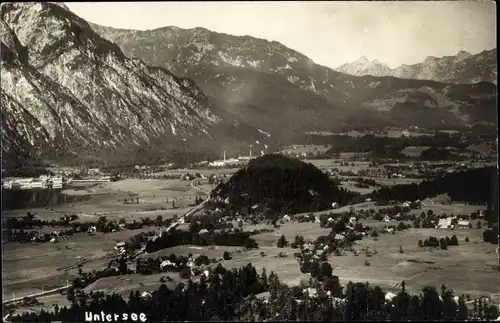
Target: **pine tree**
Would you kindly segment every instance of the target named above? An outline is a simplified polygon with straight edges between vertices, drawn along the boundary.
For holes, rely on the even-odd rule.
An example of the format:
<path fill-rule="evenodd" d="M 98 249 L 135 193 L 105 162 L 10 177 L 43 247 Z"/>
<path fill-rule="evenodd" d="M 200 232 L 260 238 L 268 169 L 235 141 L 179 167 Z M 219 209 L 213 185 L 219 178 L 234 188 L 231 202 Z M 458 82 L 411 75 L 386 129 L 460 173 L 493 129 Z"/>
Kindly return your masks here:
<path fill-rule="evenodd" d="M 420 303 L 420 298 L 416 295 L 414 295 L 411 299 L 408 316 L 408 319 L 412 321 L 417 321 L 422 320 L 422 313 Z"/>
<path fill-rule="evenodd" d="M 262 272 L 260 278 L 260 283 L 265 292 L 266 291 L 267 291 L 269 287 L 267 274 L 266 271 L 265 267 L 263 267 Z"/>
<path fill-rule="evenodd" d="M 468 309 L 464 299 L 463 296 L 459 298 L 458 306 L 458 310 L 457 319 L 461 321 L 464 321 L 468 319 Z"/>
<path fill-rule="evenodd" d="M 283 234 L 279 239 L 277 243 L 277 247 L 279 248 L 283 248 L 287 246 L 288 242 Z"/>

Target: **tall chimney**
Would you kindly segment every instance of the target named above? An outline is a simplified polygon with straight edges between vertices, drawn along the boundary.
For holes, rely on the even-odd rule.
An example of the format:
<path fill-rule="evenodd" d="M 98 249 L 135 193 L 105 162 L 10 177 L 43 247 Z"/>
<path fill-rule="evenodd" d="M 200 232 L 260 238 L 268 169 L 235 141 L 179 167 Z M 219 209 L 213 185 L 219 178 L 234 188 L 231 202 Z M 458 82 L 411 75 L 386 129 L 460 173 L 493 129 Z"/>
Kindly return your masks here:
<path fill-rule="evenodd" d="M 224 164 L 226 161 L 226 151 L 224 151 L 223 154 Z"/>
<path fill-rule="evenodd" d="M 252 146 L 250 146 L 249 149 L 249 156 L 251 159 L 252 153 Z"/>

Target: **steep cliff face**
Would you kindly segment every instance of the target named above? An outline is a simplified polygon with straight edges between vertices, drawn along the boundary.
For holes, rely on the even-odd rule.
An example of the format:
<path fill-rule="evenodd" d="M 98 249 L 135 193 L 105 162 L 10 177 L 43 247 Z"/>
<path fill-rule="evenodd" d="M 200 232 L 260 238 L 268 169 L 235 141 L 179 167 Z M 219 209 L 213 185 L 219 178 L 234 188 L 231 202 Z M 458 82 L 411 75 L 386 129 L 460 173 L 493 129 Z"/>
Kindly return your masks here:
<path fill-rule="evenodd" d="M 401 79 L 392 77 L 354 76 L 339 72 L 316 64 L 309 58 L 279 43 L 246 36 L 235 36 L 217 33 L 202 28 L 186 29 L 167 27 L 145 31 L 115 29 L 92 24 L 92 28 L 104 37 L 117 43 L 127 56 L 140 58 L 149 64 L 169 68 L 179 75 L 187 76 L 195 80 L 205 93 L 216 100 L 221 108 L 233 112 L 238 112 L 246 122 L 252 125 L 261 125 L 263 129 L 273 134 L 288 129 L 298 132 L 304 129 L 319 129 L 345 127 L 379 127 L 387 125 L 417 125 L 421 127 L 448 127 L 481 120 L 486 116 L 493 117 L 496 112 L 496 85 L 481 82 L 475 85 L 454 85 L 425 80 Z M 277 128 L 278 120 L 282 126 Z M 261 119 L 276 121 L 269 122 Z"/>
<path fill-rule="evenodd" d="M 496 48 L 488 51 L 484 51 L 478 54 L 474 55 L 464 51 L 460 51 L 457 55 L 453 56 L 437 57 L 428 57 L 421 63 L 410 65 L 403 65 L 391 70 L 387 65 L 376 60 L 372 61 L 365 58 L 351 63 L 348 63 L 336 68 L 337 71 L 358 76 L 368 75 L 377 76 L 391 76 L 399 78 L 429 80 L 455 84 L 469 84 L 481 82 L 490 82 L 496 84 L 497 72 L 497 57 Z"/>
<path fill-rule="evenodd" d="M 1 65 L 2 137 L 8 144 L 3 148 L 6 153 L 15 145 L 38 154 L 52 153 L 59 155 L 100 154 L 146 146 L 175 147 L 184 142 L 213 141 L 212 131 L 221 132 L 220 128 L 232 127 L 213 112 L 216 108 L 192 80 L 175 76 L 166 69 L 148 66 L 140 60 L 126 58 L 119 47 L 96 34 L 85 21 L 59 5 L 50 3 L 3 3 L 0 13 L 2 57 Z"/>

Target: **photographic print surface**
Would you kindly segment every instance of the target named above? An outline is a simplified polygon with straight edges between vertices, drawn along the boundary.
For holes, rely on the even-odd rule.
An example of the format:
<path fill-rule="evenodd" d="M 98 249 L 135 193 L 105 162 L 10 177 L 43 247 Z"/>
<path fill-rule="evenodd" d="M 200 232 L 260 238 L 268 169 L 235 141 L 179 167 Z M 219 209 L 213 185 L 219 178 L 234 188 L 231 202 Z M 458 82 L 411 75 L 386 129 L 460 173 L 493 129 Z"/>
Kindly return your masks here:
<path fill-rule="evenodd" d="M 3 322 L 288 321 L 500 320 L 500 250 L 498 220 L 498 141 L 496 3 L 489 1 L 459 1 L 129 2 L 7 2 L 0 4 L 0 81 L 2 168 L 2 262 Z"/>

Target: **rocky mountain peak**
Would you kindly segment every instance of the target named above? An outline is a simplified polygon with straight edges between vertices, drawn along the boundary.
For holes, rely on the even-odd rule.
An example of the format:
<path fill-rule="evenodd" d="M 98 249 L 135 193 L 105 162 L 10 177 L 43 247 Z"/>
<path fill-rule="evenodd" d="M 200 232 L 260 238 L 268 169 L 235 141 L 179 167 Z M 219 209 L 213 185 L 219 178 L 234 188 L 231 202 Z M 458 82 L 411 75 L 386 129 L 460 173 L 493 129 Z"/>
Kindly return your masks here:
<path fill-rule="evenodd" d="M 367 57 L 363 55 L 364 56 L 362 56 L 356 61 L 357 63 L 366 64 L 370 64 L 371 62 Z"/>
<path fill-rule="evenodd" d="M 223 137 L 231 128 L 214 112 L 215 106 L 204 94 L 194 81 L 188 78 L 178 78 L 164 68 L 150 67 L 140 60 L 126 58 L 118 46 L 95 33 L 87 22 L 58 4 L 50 3 L 2 3 L 0 12 L 2 56 L 1 72 L 2 78 L 1 90 L 2 108 L 2 142 L 10 143 L 1 148 L 25 145 L 26 151 L 55 154 L 61 156 L 107 156 L 114 151 L 129 152 L 147 147 L 156 149 L 156 156 L 167 149 L 182 145 L 185 141 L 208 144 L 214 140 L 213 133 L 221 133 Z M 28 59 L 22 60 L 23 53 L 28 53 Z"/>
<path fill-rule="evenodd" d="M 70 52 L 74 55 L 90 51 L 102 57 L 109 53 L 123 61 L 124 56 L 119 47 L 103 39 L 93 32 L 87 22 L 59 4 L 47 2 L 38 2 L 36 3 L 3 3 L 1 9 L 1 19 L 6 22 L 17 36 L 21 45 L 29 48 L 29 64 L 36 66 L 44 66 L 51 60 L 57 59 L 64 53 Z"/>

